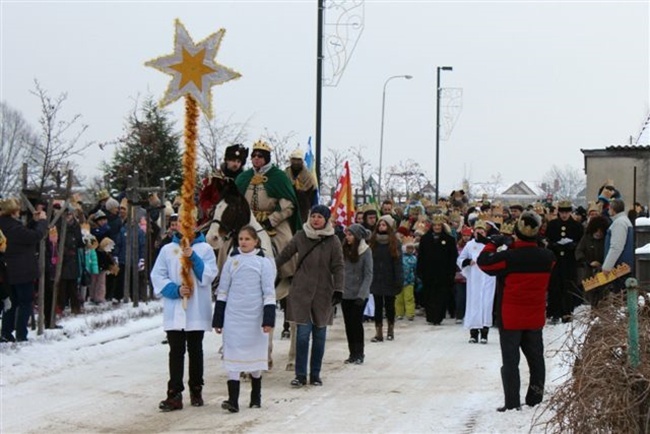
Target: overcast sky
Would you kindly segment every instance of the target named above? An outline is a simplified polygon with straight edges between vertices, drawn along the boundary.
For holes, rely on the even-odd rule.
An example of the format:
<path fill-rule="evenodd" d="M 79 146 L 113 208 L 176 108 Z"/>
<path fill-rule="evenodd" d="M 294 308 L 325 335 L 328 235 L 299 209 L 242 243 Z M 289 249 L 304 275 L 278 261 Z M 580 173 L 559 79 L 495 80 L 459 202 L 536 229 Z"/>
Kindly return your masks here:
<path fill-rule="evenodd" d="M 493 2 L 365 1 L 363 32 L 338 86 L 323 88 L 323 151 L 366 145 L 369 158 L 378 166 L 383 84 L 392 75 L 410 74 L 413 80 L 393 79 L 387 87 L 384 138 L 384 168 L 408 158 L 417 159 L 432 180 L 435 175 L 435 86 L 437 66 L 453 66 L 453 71 L 442 73 L 442 87 L 463 88 L 462 111 L 448 141 L 441 141 L 440 172 L 441 194 L 460 186 L 464 176 L 478 183 L 500 173 L 506 182 L 539 181 L 552 165 L 583 168 L 582 150 L 629 143 L 629 136 L 637 136 L 649 111 L 649 28 L 650 10 L 648 1 L 626 2 Z M 29 93 L 36 77 L 51 95 L 68 92 L 64 117 L 79 113 L 90 127 L 84 139 L 104 142 L 118 138 L 135 97 L 149 94 L 161 99 L 170 77 L 144 65 L 144 61 L 173 52 L 174 18 L 182 21 L 196 42 L 223 27 L 227 30 L 216 61 L 241 73 L 242 78 L 212 89 L 215 116 L 249 123 L 252 142 L 266 129 L 283 134 L 296 131 L 296 140 L 304 144 L 315 129 L 315 89 L 317 1 L 155 2 L 12 2 L 1 0 L 1 98 L 35 126 L 39 115 L 38 100 Z M 94 148 L 83 162 L 85 175 L 94 173 L 101 159 L 110 159 L 113 151 Z M 170 106 L 181 129 L 183 104 L 179 101 Z"/>

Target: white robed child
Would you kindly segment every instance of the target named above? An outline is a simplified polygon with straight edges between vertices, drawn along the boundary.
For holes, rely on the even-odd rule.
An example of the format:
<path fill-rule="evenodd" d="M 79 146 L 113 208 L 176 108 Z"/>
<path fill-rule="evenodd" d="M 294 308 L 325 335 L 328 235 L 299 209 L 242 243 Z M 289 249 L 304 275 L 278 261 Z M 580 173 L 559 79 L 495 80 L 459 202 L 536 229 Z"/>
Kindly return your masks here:
<path fill-rule="evenodd" d="M 251 397 L 249 407 L 258 409 L 261 405 L 261 372 L 268 369 L 268 344 L 271 331 L 275 324 L 276 301 L 274 284 L 276 276 L 276 267 L 273 260 L 264 256 L 259 247 L 260 240 L 254 228 L 246 225 L 240 231 L 238 237 L 239 247 L 235 247 L 225 262 L 217 290 L 213 326 L 218 334 L 223 333 L 223 365 L 228 373 L 228 399 L 222 402 L 222 408 L 234 413 L 239 411 L 240 372 L 250 373 L 252 378 Z"/>

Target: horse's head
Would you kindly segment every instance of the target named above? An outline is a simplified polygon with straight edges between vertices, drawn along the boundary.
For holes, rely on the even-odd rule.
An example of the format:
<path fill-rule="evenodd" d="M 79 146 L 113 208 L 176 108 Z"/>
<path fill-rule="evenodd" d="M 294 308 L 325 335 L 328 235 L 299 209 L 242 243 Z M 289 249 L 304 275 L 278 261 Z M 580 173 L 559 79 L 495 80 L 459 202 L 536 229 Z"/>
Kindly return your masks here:
<path fill-rule="evenodd" d="M 215 250 L 221 248 L 222 244 L 232 239 L 236 239 L 239 232 L 242 227 L 250 222 L 251 214 L 250 208 L 245 198 L 237 189 L 233 182 L 231 185 L 226 185 L 222 191 L 222 198 L 215 207 L 211 224 L 206 236 L 206 240 Z"/>

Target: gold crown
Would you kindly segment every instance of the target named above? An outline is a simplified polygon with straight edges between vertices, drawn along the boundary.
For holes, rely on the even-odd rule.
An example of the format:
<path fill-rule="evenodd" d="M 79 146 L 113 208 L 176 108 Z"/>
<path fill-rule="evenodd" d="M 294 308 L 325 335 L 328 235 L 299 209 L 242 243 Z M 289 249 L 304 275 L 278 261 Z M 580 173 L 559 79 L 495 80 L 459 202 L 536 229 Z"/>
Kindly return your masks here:
<path fill-rule="evenodd" d="M 502 223 L 500 229 L 500 231 L 502 234 L 511 235 L 514 233 L 515 225 L 515 223 Z"/>
<path fill-rule="evenodd" d="M 260 139 L 253 144 L 252 150 L 261 150 L 269 152 L 272 152 L 273 149 L 271 147 L 268 143 Z"/>
<path fill-rule="evenodd" d="M 447 223 L 447 219 L 445 215 L 443 214 L 434 214 L 431 216 L 431 220 L 433 224 L 443 224 Z"/>
<path fill-rule="evenodd" d="M 595 276 L 586 279 L 582 281 L 583 286 L 585 291 L 589 291 L 593 289 L 604 285 L 617 279 L 618 278 L 631 272 L 631 269 L 629 265 L 625 263 L 621 263 L 621 264 L 613 268 L 610 273 L 606 274 L 602 272 L 597 273 Z"/>
<path fill-rule="evenodd" d="M 449 219 L 450 221 L 454 221 L 461 222 L 462 220 L 462 216 L 460 212 L 458 211 L 452 211 L 449 215 Z"/>
<path fill-rule="evenodd" d="M 485 212 L 479 212 L 478 216 L 478 220 L 487 221 L 491 221 L 492 219 L 492 218 L 489 213 Z"/>

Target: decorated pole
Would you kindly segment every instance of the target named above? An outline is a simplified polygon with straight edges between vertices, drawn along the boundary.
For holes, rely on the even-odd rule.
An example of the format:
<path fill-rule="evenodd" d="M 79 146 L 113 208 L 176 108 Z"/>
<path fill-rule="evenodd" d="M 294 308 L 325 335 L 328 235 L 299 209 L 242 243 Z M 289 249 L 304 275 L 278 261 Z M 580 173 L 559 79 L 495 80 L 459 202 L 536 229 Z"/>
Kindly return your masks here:
<path fill-rule="evenodd" d="M 196 162 L 198 133 L 199 107 L 208 118 L 212 117 L 211 102 L 212 104 L 211 87 L 240 77 L 240 74 L 215 62 L 215 58 L 225 31 L 221 29 L 198 43 L 194 42 L 181 22 L 176 19 L 175 28 L 174 53 L 148 61 L 145 65 L 155 68 L 173 77 L 160 104 L 164 106 L 182 97 L 185 97 L 185 120 L 184 139 L 185 149 L 182 162 L 183 170 L 183 182 L 181 190 L 180 230 L 182 237 L 180 254 L 182 285 L 193 290 L 192 259 L 182 254 L 186 247 L 190 247 L 194 238 L 194 231 L 196 224 L 194 194 L 196 183 Z M 183 308 L 187 307 L 188 296 L 183 296 Z"/>

